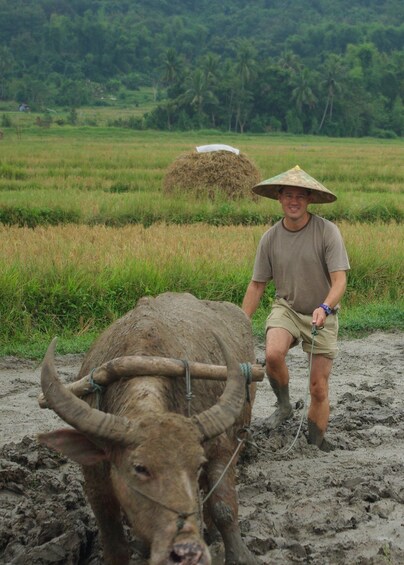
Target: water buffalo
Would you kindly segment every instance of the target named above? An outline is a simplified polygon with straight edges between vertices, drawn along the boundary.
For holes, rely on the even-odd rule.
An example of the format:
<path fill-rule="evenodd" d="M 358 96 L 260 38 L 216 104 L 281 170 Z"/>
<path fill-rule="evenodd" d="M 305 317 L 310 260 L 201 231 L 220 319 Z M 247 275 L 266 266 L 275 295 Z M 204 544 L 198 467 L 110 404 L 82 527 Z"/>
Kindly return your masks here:
<path fill-rule="evenodd" d="M 190 294 L 165 293 L 154 298 L 147 297 L 139 300 L 136 307 L 105 330 L 90 349 L 83 362 L 78 380 L 109 360 L 124 356 L 160 356 L 228 366 L 227 383 L 192 379 L 191 413 L 186 395 L 184 378 L 150 377 L 143 376 L 116 382 L 107 387 L 97 408 L 95 395 L 88 396 L 86 401 L 75 396 L 58 380 L 54 363 L 54 344 L 49 347 L 42 366 L 41 383 L 47 403 L 71 428 L 39 435 L 40 442 L 65 454 L 82 465 L 85 479 L 85 491 L 94 512 L 100 532 L 105 562 L 112 565 L 129 564 L 129 547 L 124 535 L 121 514 L 122 510 L 135 534 L 150 546 L 150 565 L 210 565 L 211 557 L 201 533 L 198 500 L 201 491 L 206 493 L 215 485 L 237 446 L 237 431 L 249 423 L 254 390 L 251 390 L 251 402 L 245 402 L 246 386 L 239 362 L 254 362 L 254 350 L 250 322 L 240 308 L 228 302 L 200 301 Z M 206 502 L 202 513 L 208 544 L 220 534 L 224 543 L 226 564 L 255 565 L 257 560 L 242 541 L 238 524 L 238 507 L 235 486 L 235 460 Z"/>

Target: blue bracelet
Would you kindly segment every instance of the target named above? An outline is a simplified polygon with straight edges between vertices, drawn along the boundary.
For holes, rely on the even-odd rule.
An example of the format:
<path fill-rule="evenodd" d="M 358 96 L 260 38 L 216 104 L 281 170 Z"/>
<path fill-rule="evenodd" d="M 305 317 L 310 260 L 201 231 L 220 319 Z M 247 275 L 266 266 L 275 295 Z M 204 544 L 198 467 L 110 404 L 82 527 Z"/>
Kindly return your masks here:
<path fill-rule="evenodd" d="M 325 312 L 326 316 L 333 314 L 333 311 L 328 305 L 324 304 L 320 304 L 320 306 Z"/>

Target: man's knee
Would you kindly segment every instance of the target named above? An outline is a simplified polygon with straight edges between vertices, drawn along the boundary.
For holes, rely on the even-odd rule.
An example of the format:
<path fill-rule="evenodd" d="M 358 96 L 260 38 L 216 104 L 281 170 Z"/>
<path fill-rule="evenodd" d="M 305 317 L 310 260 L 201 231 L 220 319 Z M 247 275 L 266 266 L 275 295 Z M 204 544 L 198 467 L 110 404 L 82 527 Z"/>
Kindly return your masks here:
<path fill-rule="evenodd" d="M 266 366 L 270 369 L 275 369 L 285 361 L 285 355 L 282 351 L 277 349 L 272 348 L 266 351 Z"/>
<path fill-rule="evenodd" d="M 328 400 L 328 386 L 327 382 L 323 382 L 319 380 L 316 380 L 310 384 L 310 393 L 312 400 L 318 403 L 321 403 Z"/>

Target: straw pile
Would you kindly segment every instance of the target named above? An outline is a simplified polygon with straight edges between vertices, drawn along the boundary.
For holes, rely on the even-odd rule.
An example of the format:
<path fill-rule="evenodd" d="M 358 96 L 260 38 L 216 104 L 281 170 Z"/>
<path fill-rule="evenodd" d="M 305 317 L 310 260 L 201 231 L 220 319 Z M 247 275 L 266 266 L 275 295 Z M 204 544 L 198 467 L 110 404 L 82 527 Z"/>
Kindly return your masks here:
<path fill-rule="evenodd" d="M 261 180 L 260 173 L 252 162 L 242 153 L 237 154 L 227 151 L 220 150 L 211 152 L 201 153 L 194 151 L 184 154 L 177 158 L 168 169 L 163 181 L 163 189 L 165 193 L 188 192 L 200 197 L 207 197 L 213 200 L 220 196 L 230 200 L 235 200 L 245 197 L 256 200 L 257 196 L 251 191 L 252 187 Z"/>

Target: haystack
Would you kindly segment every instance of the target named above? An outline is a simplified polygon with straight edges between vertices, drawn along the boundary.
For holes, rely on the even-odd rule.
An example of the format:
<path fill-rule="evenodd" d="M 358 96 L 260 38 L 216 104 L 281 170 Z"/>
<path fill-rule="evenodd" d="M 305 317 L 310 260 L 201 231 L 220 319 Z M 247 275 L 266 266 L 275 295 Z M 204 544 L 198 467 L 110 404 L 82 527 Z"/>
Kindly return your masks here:
<path fill-rule="evenodd" d="M 194 194 L 198 197 L 207 197 L 213 200 L 219 196 L 229 200 L 235 200 L 245 197 L 257 200 L 256 196 L 250 189 L 262 179 L 256 167 L 243 153 L 226 150 L 216 150 L 199 152 L 195 150 L 179 156 L 168 169 L 163 181 L 163 189 L 165 193 L 185 192 Z"/>

